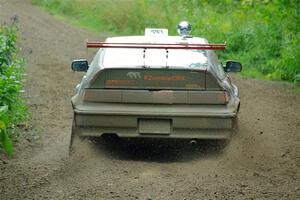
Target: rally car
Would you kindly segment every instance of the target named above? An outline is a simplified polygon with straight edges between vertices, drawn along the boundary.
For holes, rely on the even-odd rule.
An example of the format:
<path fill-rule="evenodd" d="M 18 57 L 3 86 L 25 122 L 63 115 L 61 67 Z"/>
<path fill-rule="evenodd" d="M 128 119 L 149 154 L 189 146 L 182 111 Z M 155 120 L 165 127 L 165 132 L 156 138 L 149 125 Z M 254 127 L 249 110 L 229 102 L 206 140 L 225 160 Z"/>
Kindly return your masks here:
<path fill-rule="evenodd" d="M 222 50 L 226 49 L 226 44 L 209 44 L 206 39 L 190 36 L 190 27 L 188 23 L 186 26 L 179 26 L 179 36 L 169 36 L 166 29 L 146 29 L 146 34 L 141 36 L 108 37 L 104 42 L 87 42 L 87 48 L 100 48 L 90 64 L 84 59 L 74 60 L 71 65 L 72 70 L 86 72 L 81 82 L 76 88 L 76 93 L 71 100 L 74 112 L 70 147 L 72 148 L 73 141 L 76 137 L 112 135 L 128 138 L 171 138 L 194 139 L 228 139 L 234 130 L 240 103 L 238 95 L 238 89 L 231 81 L 227 72 L 239 72 L 243 68 L 238 61 L 227 61 L 225 67 L 220 63 L 214 50 Z"/>

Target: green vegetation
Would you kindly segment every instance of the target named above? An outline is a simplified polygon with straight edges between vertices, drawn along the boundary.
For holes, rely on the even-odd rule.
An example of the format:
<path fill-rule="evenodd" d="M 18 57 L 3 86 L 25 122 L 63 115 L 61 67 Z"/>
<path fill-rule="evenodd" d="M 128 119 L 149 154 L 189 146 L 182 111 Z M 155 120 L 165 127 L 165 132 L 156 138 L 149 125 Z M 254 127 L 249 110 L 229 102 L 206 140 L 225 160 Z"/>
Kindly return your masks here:
<path fill-rule="evenodd" d="M 224 53 L 220 53 L 222 60 L 231 59 L 240 60 L 244 66 L 244 74 L 253 77 L 265 78 L 271 80 L 281 80 L 293 82 L 300 85 L 300 11 L 300 5 L 299 1 L 291 0 L 226 0 L 222 1 L 196 0 L 169 0 L 159 1 L 151 0 L 113 1 L 73 0 L 32 0 L 32 2 L 41 6 L 55 15 L 69 20 L 73 23 L 100 32 L 107 32 L 111 35 L 122 35 L 143 34 L 144 27 L 163 27 L 168 28 L 171 34 L 176 34 L 176 26 L 179 21 L 184 20 L 188 20 L 193 26 L 193 35 L 202 36 L 209 39 L 212 43 L 217 43 L 226 41 L 228 45 L 228 50 Z"/>
<path fill-rule="evenodd" d="M 15 46 L 16 38 L 16 29 L 15 22 L 10 26 L 4 25 L 0 27 L 0 149 L 2 149 L 9 155 L 11 155 L 13 151 L 12 139 L 16 139 L 17 137 L 16 125 L 25 120 L 27 115 L 25 103 L 21 98 L 19 94 L 22 88 L 21 78 L 24 67 L 24 61 L 17 58 L 16 54 L 17 50 Z"/>

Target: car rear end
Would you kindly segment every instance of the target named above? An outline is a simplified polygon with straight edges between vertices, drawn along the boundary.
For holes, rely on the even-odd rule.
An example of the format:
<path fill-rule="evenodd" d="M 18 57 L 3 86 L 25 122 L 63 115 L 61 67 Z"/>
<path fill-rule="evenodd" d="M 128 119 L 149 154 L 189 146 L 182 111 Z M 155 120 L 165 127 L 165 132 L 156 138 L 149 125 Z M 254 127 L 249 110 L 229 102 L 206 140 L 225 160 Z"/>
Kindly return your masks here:
<path fill-rule="evenodd" d="M 199 69 L 175 68 L 141 68 L 104 68 L 97 72 L 81 92 L 79 98 L 73 98 L 72 102 L 74 110 L 74 121 L 76 130 L 76 134 L 83 136 L 100 136 L 106 134 L 112 134 L 122 137 L 180 138 L 193 139 L 224 139 L 229 138 L 233 130 L 239 102 L 237 98 L 222 86 L 215 76 L 205 68 Z"/>

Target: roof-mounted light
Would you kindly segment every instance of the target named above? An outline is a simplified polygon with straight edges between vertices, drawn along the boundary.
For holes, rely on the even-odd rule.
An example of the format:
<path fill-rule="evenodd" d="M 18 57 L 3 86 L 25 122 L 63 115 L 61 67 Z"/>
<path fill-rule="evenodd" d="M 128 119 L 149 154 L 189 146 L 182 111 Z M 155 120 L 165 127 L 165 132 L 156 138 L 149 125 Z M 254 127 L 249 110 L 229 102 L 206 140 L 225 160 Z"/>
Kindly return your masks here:
<path fill-rule="evenodd" d="M 186 21 L 181 21 L 177 26 L 177 30 L 179 35 L 180 35 L 184 38 L 191 37 L 191 24 L 190 24 Z"/>

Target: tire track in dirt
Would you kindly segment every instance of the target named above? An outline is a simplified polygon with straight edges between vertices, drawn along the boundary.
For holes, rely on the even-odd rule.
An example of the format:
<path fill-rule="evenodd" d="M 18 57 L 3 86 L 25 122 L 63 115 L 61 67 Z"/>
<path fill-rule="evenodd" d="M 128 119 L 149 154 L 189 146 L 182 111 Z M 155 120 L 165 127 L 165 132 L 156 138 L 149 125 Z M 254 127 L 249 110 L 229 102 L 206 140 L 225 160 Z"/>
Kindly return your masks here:
<path fill-rule="evenodd" d="M 41 138 L 32 142 L 22 141 L 17 148 L 17 154 L 5 164 L 0 163 L 0 199 L 271 199 L 300 199 L 299 168 L 300 94 L 290 92 L 291 86 L 287 84 L 262 81 L 236 76 L 232 77 L 240 89 L 242 105 L 239 120 L 239 133 L 233 137 L 226 149 L 219 151 L 214 143 L 204 142 L 193 146 L 183 142 L 145 142 L 123 141 L 116 143 L 102 140 L 82 143 L 82 153 L 69 160 L 67 153 L 72 117 L 70 101 L 75 85 L 80 81 L 82 74 L 72 73 L 69 66 L 71 59 L 86 57 L 84 42 L 87 38 L 97 40 L 97 35 L 69 25 L 56 19 L 33 6 L 28 1 L 14 0 L 0 0 L 0 22 L 6 21 L 16 13 L 19 17 L 19 45 L 22 49 L 22 54 L 28 61 L 26 89 L 26 96 L 32 116 L 30 123 L 33 127 L 30 131 Z"/>

